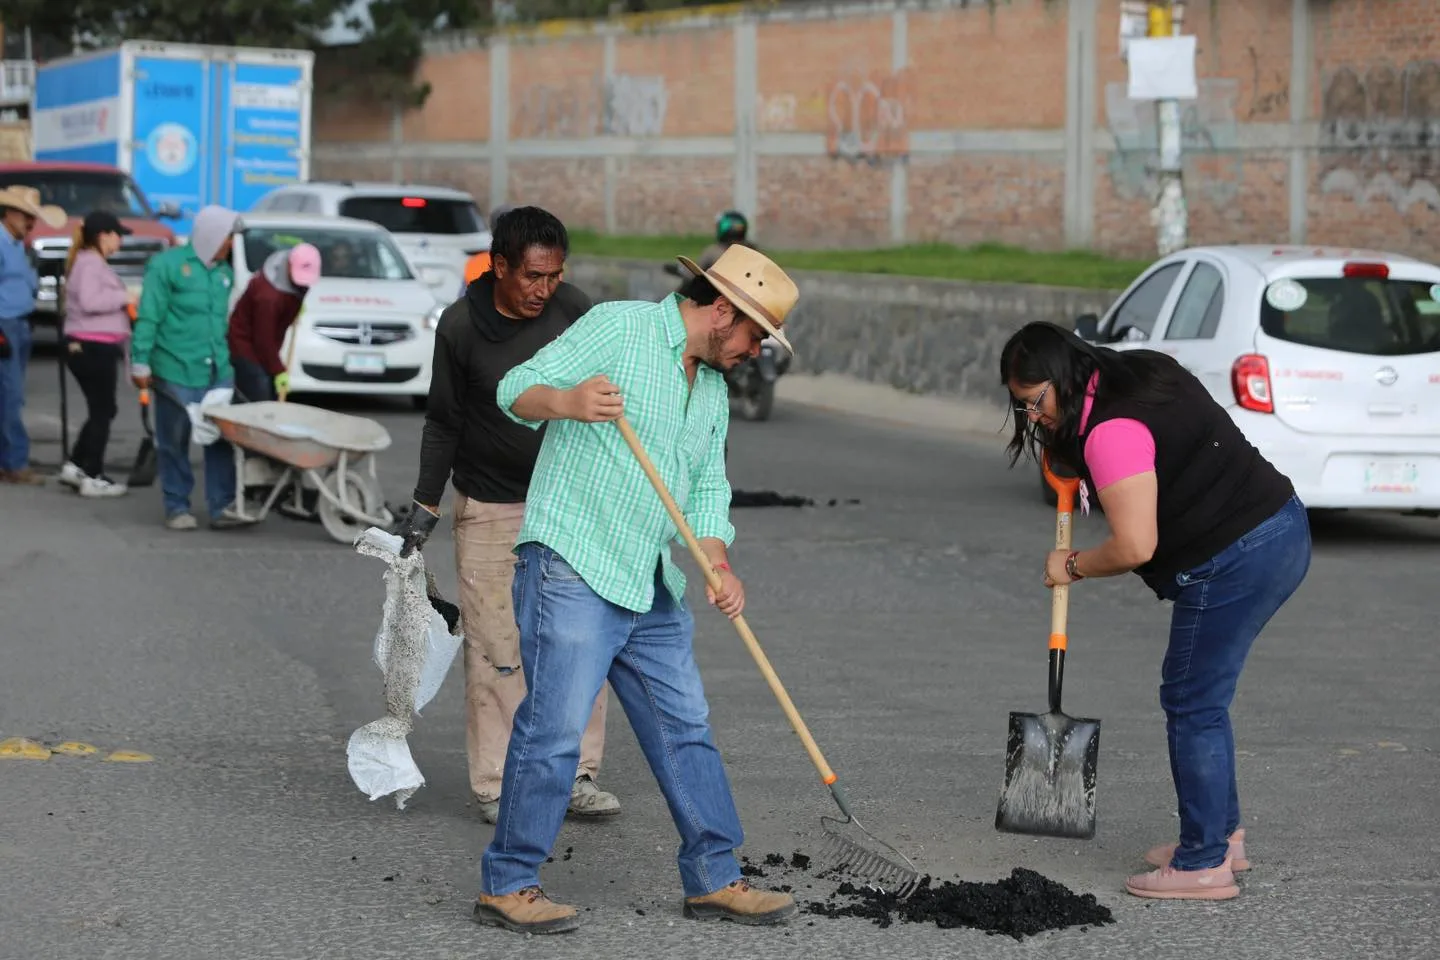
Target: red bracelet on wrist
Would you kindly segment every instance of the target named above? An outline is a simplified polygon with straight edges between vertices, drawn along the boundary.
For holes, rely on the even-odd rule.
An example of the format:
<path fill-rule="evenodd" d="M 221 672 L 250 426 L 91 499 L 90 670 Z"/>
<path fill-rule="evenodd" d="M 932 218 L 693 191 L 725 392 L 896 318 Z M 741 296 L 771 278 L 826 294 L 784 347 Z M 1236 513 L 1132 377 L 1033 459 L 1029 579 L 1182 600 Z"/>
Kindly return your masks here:
<path fill-rule="evenodd" d="M 714 565 L 714 569 L 720 570 L 731 571 L 731 568 L 728 562 L 722 562 Z"/>

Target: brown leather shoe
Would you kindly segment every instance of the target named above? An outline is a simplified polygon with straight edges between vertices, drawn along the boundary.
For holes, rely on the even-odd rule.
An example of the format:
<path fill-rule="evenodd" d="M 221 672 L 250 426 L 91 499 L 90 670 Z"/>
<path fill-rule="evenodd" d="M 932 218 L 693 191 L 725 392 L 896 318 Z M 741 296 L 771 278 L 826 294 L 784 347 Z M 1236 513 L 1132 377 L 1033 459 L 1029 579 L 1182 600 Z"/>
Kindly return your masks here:
<path fill-rule="evenodd" d="M 45 484 L 44 478 L 29 467 L 16 470 L 0 470 L 0 482 L 18 485 L 25 485 L 36 486 Z"/>
<path fill-rule="evenodd" d="M 756 890 L 746 880 L 737 880 L 726 887 L 704 896 L 687 898 L 684 903 L 683 914 L 688 918 L 699 920 L 727 920 L 748 925 L 770 925 L 782 923 L 798 912 L 798 908 L 792 896 L 785 893 Z"/>
<path fill-rule="evenodd" d="M 517 933 L 541 934 L 555 934 L 573 931 L 580 926 L 577 910 L 573 907 L 556 903 L 548 898 L 540 887 L 535 886 L 502 896 L 479 895 L 473 913 L 473 920 L 484 925 L 498 926 Z"/>

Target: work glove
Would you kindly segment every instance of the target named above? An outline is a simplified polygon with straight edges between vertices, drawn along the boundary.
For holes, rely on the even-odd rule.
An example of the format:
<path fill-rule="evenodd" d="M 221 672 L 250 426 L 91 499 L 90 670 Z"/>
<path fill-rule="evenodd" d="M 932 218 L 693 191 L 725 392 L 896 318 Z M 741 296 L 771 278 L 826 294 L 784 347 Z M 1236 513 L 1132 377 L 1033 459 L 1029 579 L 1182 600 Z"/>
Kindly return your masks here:
<path fill-rule="evenodd" d="M 423 546 L 433 531 L 439 519 L 439 514 L 416 501 L 413 506 L 401 529 L 402 545 L 399 557 L 404 558 Z"/>
<path fill-rule="evenodd" d="M 273 381 L 277 394 L 288 394 L 290 385 L 290 378 L 288 372 L 282 371 L 274 376 Z"/>

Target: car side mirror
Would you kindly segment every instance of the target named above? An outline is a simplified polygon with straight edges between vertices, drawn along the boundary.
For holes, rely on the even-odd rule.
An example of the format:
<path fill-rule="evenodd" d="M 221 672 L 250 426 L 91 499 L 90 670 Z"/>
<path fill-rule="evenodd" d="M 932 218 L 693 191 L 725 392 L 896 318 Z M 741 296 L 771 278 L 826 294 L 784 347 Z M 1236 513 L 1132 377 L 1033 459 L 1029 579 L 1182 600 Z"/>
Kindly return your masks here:
<path fill-rule="evenodd" d="M 178 220 L 183 218 L 183 212 L 179 205 L 172 202 L 163 202 L 156 209 L 156 215 L 158 219 Z"/>
<path fill-rule="evenodd" d="M 1074 331 L 1080 338 L 1089 341 L 1094 341 L 1098 336 L 1099 317 L 1091 312 L 1078 317 L 1075 322 Z"/>

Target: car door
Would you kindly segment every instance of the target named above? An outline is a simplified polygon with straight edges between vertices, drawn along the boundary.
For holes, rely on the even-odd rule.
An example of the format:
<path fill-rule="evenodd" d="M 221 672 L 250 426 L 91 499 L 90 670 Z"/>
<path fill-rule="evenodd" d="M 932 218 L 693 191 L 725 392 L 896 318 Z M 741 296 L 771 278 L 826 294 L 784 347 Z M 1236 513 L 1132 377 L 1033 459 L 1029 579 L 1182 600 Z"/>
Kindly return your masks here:
<path fill-rule="evenodd" d="M 1216 399 L 1226 403 L 1229 392 L 1229 366 L 1217 344 L 1228 292 L 1227 272 L 1222 261 L 1198 254 L 1188 264 L 1186 270 L 1177 283 L 1178 293 L 1168 314 L 1155 330 L 1155 348 L 1173 357 L 1200 380 Z"/>
<path fill-rule="evenodd" d="M 1113 306 L 1099 326 L 1099 341 L 1117 350 L 1153 347 L 1152 338 L 1163 318 L 1167 316 L 1176 296 L 1177 282 L 1187 264 L 1183 258 L 1164 261 L 1156 265 Z"/>

